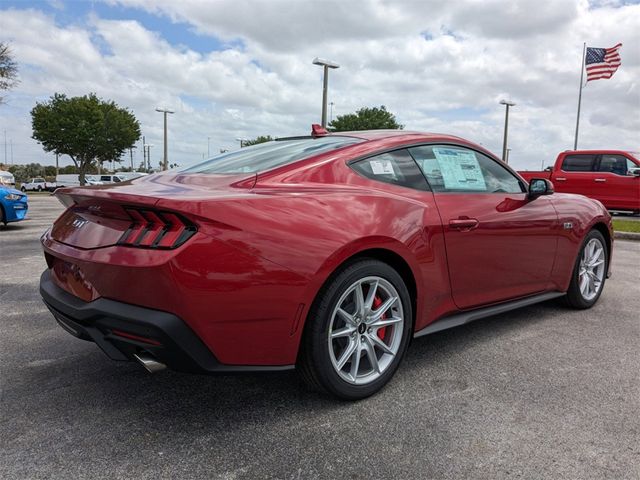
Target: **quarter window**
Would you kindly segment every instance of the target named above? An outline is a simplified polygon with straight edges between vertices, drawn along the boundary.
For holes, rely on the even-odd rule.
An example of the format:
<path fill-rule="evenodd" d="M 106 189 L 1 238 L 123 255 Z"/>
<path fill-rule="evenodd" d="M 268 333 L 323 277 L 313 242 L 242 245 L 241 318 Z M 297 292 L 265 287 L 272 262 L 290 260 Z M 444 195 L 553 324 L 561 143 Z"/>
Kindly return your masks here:
<path fill-rule="evenodd" d="M 428 190 L 429 188 L 425 179 L 412 157 L 407 150 L 403 149 L 378 155 L 361 160 L 350 165 L 355 171 L 368 178 L 374 180 L 406 187 L 421 190 Z"/>
<path fill-rule="evenodd" d="M 563 171 L 572 172 L 589 172 L 594 170 L 596 155 L 581 154 L 579 155 L 567 155 L 564 159 L 561 167 Z"/>
<path fill-rule="evenodd" d="M 426 177 L 432 190 L 436 192 L 483 193 L 524 193 L 524 188 L 520 180 L 496 161 L 478 152 L 463 147 L 447 146 L 421 146 L 408 149 L 416 162 Z"/>

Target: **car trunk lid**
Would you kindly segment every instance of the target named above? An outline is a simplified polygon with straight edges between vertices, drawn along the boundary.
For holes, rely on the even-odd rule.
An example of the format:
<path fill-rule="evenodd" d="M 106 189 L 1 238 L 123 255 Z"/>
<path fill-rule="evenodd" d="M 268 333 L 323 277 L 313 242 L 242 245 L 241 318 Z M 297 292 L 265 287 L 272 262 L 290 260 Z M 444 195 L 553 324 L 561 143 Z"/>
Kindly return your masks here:
<path fill-rule="evenodd" d="M 56 195 L 64 205 L 69 207 L 53 225 L 50 236 L 56 241 L 82 249 L 94 249 L 115 245 L 136 225 L 148 220 L 151 226 L 152 218 L 156 220 L 150 230 L 160 228 L 158 222 L 170 223 L 172 219 L 177 219 L 175 213 L 185 214 L 192 218 L 197 218 L 199 210 L 199 201 L 231 198 L 246 195 L 255 183 L 255 174 L 228 175 L 174 174 L 153 175 L 120 184 L 88 187 L 79 187 L 59 190 Z"/>

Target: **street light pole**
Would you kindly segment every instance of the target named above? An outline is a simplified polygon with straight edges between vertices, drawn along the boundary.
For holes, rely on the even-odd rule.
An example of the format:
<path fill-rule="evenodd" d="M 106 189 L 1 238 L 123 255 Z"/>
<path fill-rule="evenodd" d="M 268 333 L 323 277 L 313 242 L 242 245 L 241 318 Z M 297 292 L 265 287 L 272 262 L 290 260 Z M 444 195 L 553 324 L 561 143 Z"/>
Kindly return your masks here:
<path fill-rule="evenodd" d="M 507 150 L 508 126 L 509 112 L 509 108 L 516 105 L 515 103 L 507 100 L 501 100 L 499 103 L 506 106 L 505 113 L 505 121 L 503 141 L 503 145 L 502 158 L 503 162 L 508 163 Z"/>
<path fill-rule="evenodd" d="M 133 172 L 135 171 L 133 157 L 133 149 L 138 147 L 134 146 L 132 146 L 128 149 L 130 150 L 130 158 L 131 168 L 131 172 Z"/>
<path fill-rule="evenodd" d="M 210 158 L 210 138 L 208 135 L 207 140 L 207 158 Z"/>
<path fill-rule="evenodd" d="M 235 140 L 240 142 L 240 148 L 243 148 L 244 146 L 244 142 L 245 142 L 249 139 L 243 138 L 235 138 L 237 139 Z"/>
<path fill-rule="evenodd" d="M 316 57 L 312 63 L 323 67 L 323 88 L 322 109 L 321 124 L 324 129 L 327 125 L 327 106 L 328 84 L 328 73 L 329 69 L 336 69 L 340 67 L 337 63 L 327 60 Z"/>
<path fill-rule="evenodd" d="M 167 109 L 156 108 L 157 112 L 163 113 L 164 117 L 164 156 L 162 168 L 164 170 L 168 170 L 168 157 L 167 134 L 167 114 L 172 114 L 175 112 Z"/>

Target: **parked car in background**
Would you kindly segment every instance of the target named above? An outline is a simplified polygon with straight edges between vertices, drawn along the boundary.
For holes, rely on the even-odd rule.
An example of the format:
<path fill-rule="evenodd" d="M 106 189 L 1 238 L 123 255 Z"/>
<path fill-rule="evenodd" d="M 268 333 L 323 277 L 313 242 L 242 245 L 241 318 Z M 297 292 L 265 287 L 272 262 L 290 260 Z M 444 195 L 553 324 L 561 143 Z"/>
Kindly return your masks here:
<path fill-rule="evenodd" d="M 123 181 L 126 181 L 148 175 L 148 173 L 142 172 L 118 172 L 117 174 L 119 178 Z"/>
<path fill-rule="evenodd" d="M 15 187 L 15 178 L 13 174 L 7 171 L 0 171 L 0 185 L 9 186 Z"/>
<path fill-rule="evenodd" d="M 124 178 L 119 174 L 108 174 L 106 175 L 100 175 L 96 177 L 102 184 L 120 183 L 126 180 Z"/>
<path fill-rule="evenodd" d="M 608 210 L 622 210 L 640 214 L 640 154 L 616 150 L 584 150 L 580 151 L 566 151 L 559 154 L 553 166 L 544 171 L 524 171 L 518 172 L 527 180 L 534 178 L 547 178 L 554 184 L 554 188 L 558 192 L 581 194 L 600 201 Z"/>
<path fill-rule="evenodd" d="M 6 225 L 10 222 L 16 222 L 24 219 L 28 210 L 28 202 L 27 195 L 17 190 L 11 186 L 5 184 L 0 181 L 0 223 Z"/>
<path fill-rule="evenodd" d="M 612 218 L 601 203 L 581 196 L 554 193 L 549 179 L 533 179 L 528 183 L 486 149 L 458 137 L 393 130 L 329 133 L 315 125 L 312 136 L 284 138 L 226 153 L 180 171 L 164 172 L 117 185 L 59 190 L 56 194 L 67 209 L 41 237 L 47 265 L 40 282 L 41 295 L 59 324 L 72 335 L 95 342 L 113 360 L 136 360 L 151 372 L 167 366 L 180 371 L 208 373 L 298 369 L 309 385 L 346 399 L 359 399 L 375 393 L 392 378 L 413 338 L 545 300 L 563 297 L 572 308 L 586 309 L 597 303 L 608 275 L 613 246 Z"/>
<path fill-rule="evenodd" d="M 56 176 L 56 182 L 57 188 L 71 187 L 80 186 L 79 175 L 77 174 L 60 174 Z M 87 175 L 85 177 L 85 183 L 88 185 L 101 185 L 102 183 L 97 178 L 97 176 Z"/>
<path fill-rule="evenodd" d="M 22 192 L 33 191 L 39 191 L 37 192 L 46 191 L 54 191 L 56 188 L 56 183 L 46 182 L 44 178 L 40 177 L 36 177 L 28 180 L 28 181 L 21 184 L 20 189 Z"/>

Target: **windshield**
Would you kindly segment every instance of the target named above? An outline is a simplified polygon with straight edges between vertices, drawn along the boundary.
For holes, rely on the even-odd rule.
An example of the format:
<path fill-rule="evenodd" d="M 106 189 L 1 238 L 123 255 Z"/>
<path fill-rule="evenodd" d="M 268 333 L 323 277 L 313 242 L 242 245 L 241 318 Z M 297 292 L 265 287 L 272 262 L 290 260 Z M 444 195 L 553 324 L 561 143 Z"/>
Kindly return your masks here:
<path fill-rule="evenodd" d="M 237 151 L 222 154 L 191 167 L 186 168 L 180 171 L 187 173 L 258 173 L 329 151 L 357 143 L 362 142 L 362 139 L 338 136 L 328 136 L 316 138 L 303 138 L 284 140 L 277 140 L 243 148 Z"/>

